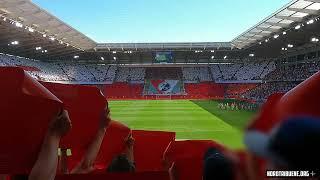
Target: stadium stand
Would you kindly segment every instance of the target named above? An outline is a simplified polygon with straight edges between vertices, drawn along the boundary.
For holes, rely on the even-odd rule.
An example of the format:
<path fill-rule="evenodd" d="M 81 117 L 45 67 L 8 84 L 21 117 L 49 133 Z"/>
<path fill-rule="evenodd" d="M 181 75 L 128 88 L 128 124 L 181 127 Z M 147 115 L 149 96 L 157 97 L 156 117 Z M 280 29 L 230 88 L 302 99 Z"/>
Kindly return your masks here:
<path fill-rule="evenodd" d="M 257 87 L 257 84 L 225 84 L 225 97 L 232 98 L 238 98 L 245 93 L 249 91 L 250 92 Z"/>
<path fill-rule="evenodd" d="M 116 67 L 116 66 L 75 64 L 67 63 L 52 63 L 36 61 L 30 59 L 2 54 L 0 56 L 1 62 L 1 66 L 15 66 L 24 68 L 32 77 L 40 81 L 85 84 L 99 84 L 102 82 L 106 84 L 101 90 L 110 98 L 122 98 L 141 99 L 144 92 L 144 83 L 145 79 L 183 79 L 184 83 L 183 92 L 191 99 L 197 98 L 201 99 L 206 98 L 216 98 L 227 97 L 248 98 L 260 101 L 265 101 L 268 96 L 276 92 L 286 92 L 303 80 L 309 77 L 315 72 L 319 70 L 319 62 L 302 63 L 291 65 L 284 65 L 277 68 L 272 61 L 268 62 L 254 63 L 210 65 L 210 68 L 204 67 L 163 68 Z M 255 82 L 255 80 L 265 80 L 271 83 L 262 84 Z M 225 84 L 215 86 L 213 82 L 222 82 Z M 244 84 L 247 82 L 253 82 L 253 84 Z M 208 85 L 209 81 L 213 85 Z M 233 82 L 241 82 L 238 84 Z"/>
<path fill-rule="evenodd" d="M 172 80 L 178 80 L 182 79 L 183 75 L 182 70 L 181 68 L 147 68 L 146 71 L 146 79 L 155 80 L 167 80 L 165 79 Z"/>
<path fill-rule="evenodd" d="M 210 74 L 208 68 L 209 67 L 195 67 L 191 68 L 187 67 L 188 68 L 183 68 L 183 80 L 186 82 L 203 82 L 212 81 L 211 77 L 210 79 Z"/>
<path fill-rule="evenodd" d="M 117 69 L 119 70 L 117 71 L 115 81 L 118 82 L 132 82 L 130 81 L 137 82 L 142 82 L 143 84 L 144 80 L 145 72 L 145 68 L 132 68 L 122 67 Z"/>
<path fill-rule="evenodd" d="M 312 61 L 314 62 L 298 63 L 299 64 L 284 65 L 279 67 L 274 71 L 267 75 L 266 80 L 273 81 L 302 81 L 306 79 L 312 75 L 320 70 L 320 65 L 319 61 Z"/>
<path fill-rule="evenodd" d="M 250 91 L 244 93 L 243 95 L 245 98 L 252 99 L 262 102 L 263 102 L 271 95 L 275 93 L 286 93 L 300 83 L 296 82 L 269 82 L 256 86 L 258 87 L 254 88 Z"/>
<path fill-rule="evenodd" d="M 265 62 L 255 63 L 232 64 L 211 65 L 210 68 L 215 81 L 229 81 L 227 80 L 238 81 L 259 80 L 264 79 L 265 76 L 271 72 L 275 70 L 275 65 L 273 61 L 267 62 L 266 60 Z"/>
<path fill-rule="evenodd" d="M 104 85 L 102 93 L 103 92 L 107 98 L 114 99 L 142 99 L 143 88 L 143 84 L 134 84 L 122 82 L 116 82 L 116 83 Z"/>

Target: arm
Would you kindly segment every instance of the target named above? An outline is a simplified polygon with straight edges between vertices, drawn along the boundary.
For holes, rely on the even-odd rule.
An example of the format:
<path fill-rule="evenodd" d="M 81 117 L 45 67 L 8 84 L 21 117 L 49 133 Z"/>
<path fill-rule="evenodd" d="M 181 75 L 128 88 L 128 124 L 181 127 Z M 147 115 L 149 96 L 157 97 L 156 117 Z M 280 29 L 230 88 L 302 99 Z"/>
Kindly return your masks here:
<path fill-rule="evenodd" d="M 55 177 L 57 167 L 58 159 L 58 150 L 60 139 L 69 131 L 71 127 L 71 123 L 67 112 L 63 111 L 62 113 L 52 120 L 49 126 L 49 129 L 45 137 L 37 160 L 29 176 L 29 180 L 53 180 Z"/>
<path fill-rule="evenodd" d="M 68 164 L 67 157 L 68 159 L 67 153 L 67 149 L 61 149 L 61 154 L 59 158 L 59 160 L 58 171 L 63 174 L 69 174 L 68 169 Z"/>
<path fill-rule="evenodd" d="M 126 146 L 125 153 L 128 159 L 131 163 L 134 163 L 134 140 L 131 134 L 130 134 L 126 142 Z"/>
<path fill-rule="evenodd" d="M 108 108 L 107 110 L 105 110 L 101 119 L 100 122 L 99 128 L 95 136 L 95 137 L 88 148 L 88 149 L 85 155 L 78 165 L 71 171 L 71 174 L 84 174 L 92 172 L 94 169 L 94 163 L 98 154 L 105 135 L 107 127 L 109 126 L 111 120 L 110 116 L 110 112 Z"/>
<path fill-rule="evenodd" d="M 175 163 L 172 163 L 172 166 L 170 167 L 168 173 L 169 171 L 169 174 L 170 180 L 177 180 L 178 178 L 177 177 L 177 173 L 175 165 Z"/>

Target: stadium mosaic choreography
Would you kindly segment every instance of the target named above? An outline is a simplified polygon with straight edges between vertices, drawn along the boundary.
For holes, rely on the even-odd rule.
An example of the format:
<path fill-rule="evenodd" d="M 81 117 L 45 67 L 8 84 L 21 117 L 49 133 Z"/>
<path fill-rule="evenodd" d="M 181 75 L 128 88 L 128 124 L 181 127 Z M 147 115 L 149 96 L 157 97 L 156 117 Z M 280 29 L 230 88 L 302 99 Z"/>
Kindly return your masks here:
<path fill-rule="evenodd" d="M 247 180 L 272 179 L 280 176 L 295 179 L 316 179 L 320 174 L 320 150 L 316 143 L 320 143 L 320 112 L 319 108 L 320 96 L 320 0 L 293 0 L 288 3 L 229 42 L 164 42 L 132 43 L 97 42 L 31 0 L 0 0 L 0 111 L 2 115 L 0 129 L 0 180 L 28 179 L 32 180 L 75 179 L 110 179 L 199 180 L 224 179 Z"/>

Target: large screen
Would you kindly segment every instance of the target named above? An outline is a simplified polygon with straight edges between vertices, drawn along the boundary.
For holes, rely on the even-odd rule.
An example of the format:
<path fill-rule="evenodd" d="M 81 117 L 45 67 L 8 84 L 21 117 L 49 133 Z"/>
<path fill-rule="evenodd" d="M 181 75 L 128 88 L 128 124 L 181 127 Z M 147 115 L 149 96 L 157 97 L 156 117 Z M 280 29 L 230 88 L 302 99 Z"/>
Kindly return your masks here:
<path fill-rule="evenodd" d="M 171 52 L 156 52 L 155 59 L 157 63 L 172 63 L 173 61 L 173 53 Z"/>

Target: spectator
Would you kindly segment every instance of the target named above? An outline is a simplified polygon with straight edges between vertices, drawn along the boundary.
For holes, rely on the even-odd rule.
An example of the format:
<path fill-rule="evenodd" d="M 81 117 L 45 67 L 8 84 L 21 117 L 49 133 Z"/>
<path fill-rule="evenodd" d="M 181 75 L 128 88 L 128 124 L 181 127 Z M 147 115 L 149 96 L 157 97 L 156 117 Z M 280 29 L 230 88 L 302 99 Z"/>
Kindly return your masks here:
<path fill-rule="evenodd" d="M 216 149 L 212 148 L 210 148 L 205 155 L 204 160 L 204 165 L 203 180 L 211 180 L 216 179 L 231 180 L 235 179 L 235 171 L 233 162 L 223 153 Z"/>
<path fill-rule="evenodd" d="M 71 123 L 67 111 L 63 111 L 60 113 L 55 117 L 54 117 L 49 126 L 49 128 L 43 142 L 42 147 L 39 153 L 38 158 L 29 176 L 29 180 L 54 180 L 55 178 L 56 171 L 58 162 L 58 155 L 57 153 L 59 145 L 60 139 L 69 131 L 71 127 Z"/>
<path fill-rule="evenodd" d="M 278 126 L 280 127 L 275 127 L 271 135 L 261 135 L 254 138 L 250 138 L 246 139 L 246 143 L 250 151 L 251 151 L 262 157 L 266 158 L 269 162 L 269 166 L 268 169 L 273 170 L 281 169 L 292 170 L 315 170 L 319 169 L 320 155 L 320 149 L 316 142 L 320 142 L 320 123 L 319 119 L 310 118 L 306 117 L 295 117 L 285 121 Z"/>
<path fill-rule="evenodd" d="M 97 132 L 95 137 L 88 148 L 86 153 L 83 158 L 80 162 L 71 172 L 71 174 L 84 174 L 91 173 L 95 171 L 94 164 L 95 161 L 106 133 L 106 131 L 110 123 L 111 119 L 110 115 L 110 111 L 111 110 L 107 109 L 106 110 L 102 116 L 99 126 L 99 128 Z M 111 164 L 106 171 L 109 172 L 134 172 L 135 170 L 133 151 L 134 140 L 130 134 L 129 137 L 125 140 L 127 145 L 125 151 L 125 153 L 119 155 L 114 158 Z M 63 167 L 67 167 L 65 161 L 61 162 L 61 163 Z M 66 156 L 66 152 L 63 152 L 62 155 Z M 64 168 L 63 172 L 68 172 Z M 66 160 L 66 158 L 61 158 L 62 160 Z"/>

